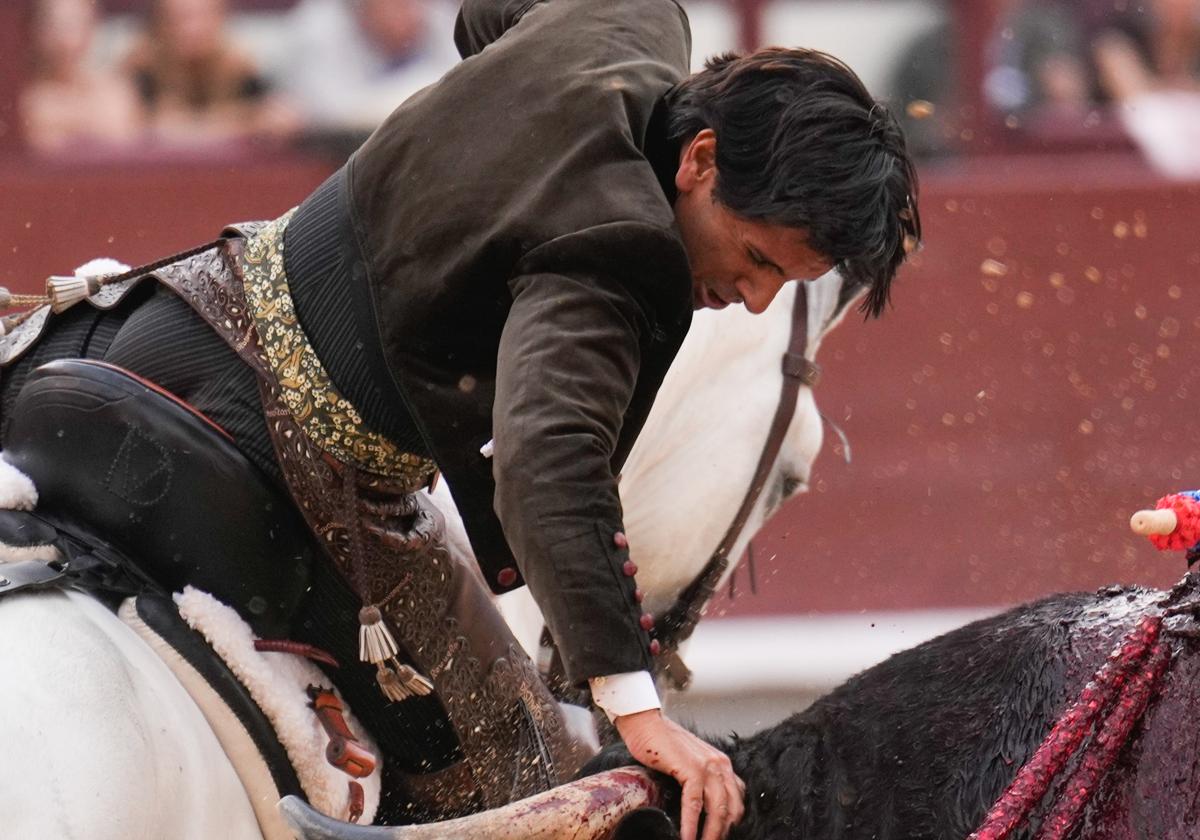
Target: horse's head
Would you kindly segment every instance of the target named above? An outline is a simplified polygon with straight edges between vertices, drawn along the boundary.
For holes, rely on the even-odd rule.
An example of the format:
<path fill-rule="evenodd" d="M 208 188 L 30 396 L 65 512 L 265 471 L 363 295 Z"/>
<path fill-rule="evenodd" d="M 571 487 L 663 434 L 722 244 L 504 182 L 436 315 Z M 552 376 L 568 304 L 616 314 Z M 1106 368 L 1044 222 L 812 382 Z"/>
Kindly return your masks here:
<path fill-rule="evenodd" d="M 818 408 L 815 384 L 811 387 L 802 387 L 797 398 L 796 411 L 780 450 L 775 468 L 764 493 L 765 503 L 758 526 L 747 528 L 746 538 L 777 511 L 786 500 L 807 489 L 811 468 L 823 442 L 823 423 L 828 422 Z M 815 361 L 821 342 L 843 319 L 854 303 L 861 298 L 866 289 L 864 285 L 845 280 L 835 270 L 805 285 L 803 290 L 808 299 L 806 357 Z"/>
<path fill-rule="evenodd" d="M 691 582 L 729 529 L 750 485 L 781 396 L 782 362 L 793 332 L 793 309 L 799 284 L 787 284 L 764 314 L 754 316 L 740 307 L 696 312 L 690 331 L 658 395 L 654 407 L 624 468 L 621 490 L 631 548 L 641 569 L 637 583 L 645 590 L 648 610 L 665 610 L 685 586 Z M 734 547 L 732 557 L 738 557 L 747 540 L 786 498 L 804 489 L 822 442 L 822 422 L 811 387 L 802 386 L 796 399 L 795 412 L 760 498 Z M 845 283 L 837 272 L 803 284 L 808 303 L 804 325 L 806 357 L 813 360 L 821 341 L 839 322 L 864 289 Z"/>

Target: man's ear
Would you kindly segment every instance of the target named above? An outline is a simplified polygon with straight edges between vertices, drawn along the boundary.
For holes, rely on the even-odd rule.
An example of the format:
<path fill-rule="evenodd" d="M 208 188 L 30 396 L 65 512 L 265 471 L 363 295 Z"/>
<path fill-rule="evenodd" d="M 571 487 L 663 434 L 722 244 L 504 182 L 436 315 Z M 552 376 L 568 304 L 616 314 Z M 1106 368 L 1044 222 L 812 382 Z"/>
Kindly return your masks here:
<path fill-rule="evenodd" d="M 690 192 L 703 184 L 706 179 L 715 178 L 716 172 L 716 135 L 712 129 L 705 128 L 696 134 L 681 150 L 679 167 L 675 179 L 676 188 L 682 193 Z"/>

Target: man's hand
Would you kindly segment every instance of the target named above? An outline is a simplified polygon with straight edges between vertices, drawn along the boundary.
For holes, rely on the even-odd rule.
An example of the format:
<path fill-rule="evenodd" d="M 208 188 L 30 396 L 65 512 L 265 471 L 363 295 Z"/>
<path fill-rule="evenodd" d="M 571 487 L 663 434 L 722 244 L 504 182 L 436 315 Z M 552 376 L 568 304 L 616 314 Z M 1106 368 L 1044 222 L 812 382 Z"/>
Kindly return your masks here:
<path fill-rule="evenodd" d="M 671 776 L 682 785 L 681 816 L 681 840 L 695 840 L 701 811 L 705 812 L 706 820 L 702 840 L 716 840 L 726 837 L 731 827 L 740 821 L 744 812 L 745 783 L 734 773 L 728 756 L 668 719 L 656 709 L 617 717 L 614 723 L 626 746 L 634 758 L 646 766 Z"/>

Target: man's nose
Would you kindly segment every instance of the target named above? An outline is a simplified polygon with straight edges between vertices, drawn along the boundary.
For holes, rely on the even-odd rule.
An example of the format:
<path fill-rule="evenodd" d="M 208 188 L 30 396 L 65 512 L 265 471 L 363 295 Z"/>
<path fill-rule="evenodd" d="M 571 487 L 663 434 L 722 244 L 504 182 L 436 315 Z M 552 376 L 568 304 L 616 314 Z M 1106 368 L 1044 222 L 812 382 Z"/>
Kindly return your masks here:
<path fill-rule="evenodd" d="M 737 290 L 743 301 L 745 309 L 753 314 L 759 314 L 764 313 L 781 288 L 784 280 L 765 279 L 747 280 L 736 283 Z"/>

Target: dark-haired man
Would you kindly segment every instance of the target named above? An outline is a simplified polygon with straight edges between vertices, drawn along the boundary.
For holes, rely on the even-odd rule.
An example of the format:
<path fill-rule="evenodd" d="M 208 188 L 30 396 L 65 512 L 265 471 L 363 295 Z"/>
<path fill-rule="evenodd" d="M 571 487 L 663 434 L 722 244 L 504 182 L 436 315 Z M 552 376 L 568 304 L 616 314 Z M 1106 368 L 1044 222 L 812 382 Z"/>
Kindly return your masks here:
<path fill-rule="evenodd" d="M 785 282 L 814 279 L 836 266 L 849 281 L 867 286 L 867 311 L 881 313 L 894 273 L 919 231 L 914 173 L 896 122 L 845 66 L 818 52 L 779 49 L 715 59 L 700 74 L 688 76 L 690 37 L 685 13 L 673 0 L 465 0 L 455 34 L 464 61 L 399 107 L 341 170 L 292 213 L 248 237 L 240 267 L 259 327 L 279 389 L 304 390 L 289 406 L 301 426 L 329 411 L 310 436 L 329 462 L 402 452 L 416 487 L 436 464 L 452 488 L 485 578 L 497 593 L 526 583 L 542 609 L 572 683 L 588 684 L 635 757 L 683 784 L 681 833 L 691 840 L 705 811 L 704 840 L 722 837 L 743 813 L 742 786 L 725 756 L 661 715 L 651 675 L 655 650 L 628 555 L 615 479 L 697 308 L 738 304 L 761 313 Z M 155 380 L 217 418 L 262 469 L 280 475 L 257 405 L 255 376 L 201 326 L 177 297 L 159 293 L 137 307 L 110 341 L 87 352 Z M 364 626 L 408 625 L 414 614 L 409 599 L 361 596 L 379 611 L 364 611 Z M 408 551 L 415 542 L 370 525 L 366 536 Z M 154 352 L 167 334 L 189 362 Z"/>
<path fill-rule="evenodd" d="M 366 248 L 409 249 L 418 256 L 430 240 L 467 246 L 443 251 L 447 261 L 413 273 L 409 260 L 377 258 L 374 265 L 441 284 L 450 276 L 464 281 L 429 323 L 488 324 L 479 360 L 497 363 L 492 416 L 459 451 L 471 458 L 480 439 L 494 437 L 495 460 L 488 476 L 476 458 L 484 502 L 492 499 L 518 566 L 545 614 L 572 681 L 587 680 L 636 758 L 683 783 L 682 835 L 692 837 L 702 803 L 708 817 L 705 840 L 721 836 L 741 814 L 740 783 L 719 755 L 659 714 L 650 679 L 650 641 L 638 625 L 637 593 L 607 541 L 621 536 L 621 512 L 614 478 L 689 323 L 689 309 L 740 303 L 761 313 L 785 281 L 814 279 L 833 267 L 868 287 L 867 308 L 881 313 L 908 237 L 917 237 L 916 182 L 899 128 L 846 67 L 819 53 L 779 50 L 713 60 L 703 73 L 687 78 L 687 21 L 674 3 L 474 3 L 463 6 L 457 36 L 466 61 L 433 89 L 405 104 L 357 155 L 347 176 L 361 209 L 384 221 L 385 236 L 368 237 Z M 424 129 L 460 95 L 477 103 L 426 145 Z M 381 330 L 394 336 L 394 365 L 430 310 L 420 303 L 414 320 Z M 477 525 L 472 537 L 478 552 L 502 547 Z M 447 350 L 447 371 L 463 363 L 461 354 Z M 438 206 L 436 218 L 413 216 L 421 206 Z M 445 184 L 427 179 L 430 169 L 447 173 Z"/>

